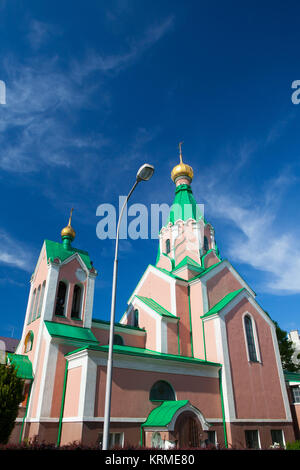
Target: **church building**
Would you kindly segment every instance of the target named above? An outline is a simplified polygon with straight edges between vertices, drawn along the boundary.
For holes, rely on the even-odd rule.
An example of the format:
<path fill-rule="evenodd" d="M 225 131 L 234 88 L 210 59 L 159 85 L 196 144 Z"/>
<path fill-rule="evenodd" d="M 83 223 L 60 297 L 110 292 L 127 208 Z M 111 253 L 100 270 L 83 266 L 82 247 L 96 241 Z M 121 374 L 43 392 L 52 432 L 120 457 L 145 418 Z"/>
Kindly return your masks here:
<path fill-rule="evenodd" d="M 155 264 L 148 265 L 128 301 L 128 306 L 120 322 L 115 324 L 110 429 L 110 446 L 126 446 L 196 448 L 210 443 L 226 448 L 267 448 L 276 442 L 284 446 L 286 442 L 295 440 L 295 433 L 299 431 L 299 424 L 293 420 L 289 396 L 281 362 L 274 323 L 256 300 L 256 294 L 228 260 L 221 257 L 216 243 L 214 227 L 205 220 L 194 198 L 191 185 L 193 169 L 183 162 L 180 151 L 180 163 L 174 167 L 171 176 L 175 186 L 175 198 L 167 221 L 160 231 L 158 253 Z M 64 445 L 76 441 L 86 445 L 102 444 L 109 329 L 109 322 L 94 317 L 93 302 L 97 272 L 87 251 L 72 247 L 76 234 L 70 223 L 61 232 L 62 242 L 45 240 L 30 281 L 30 290 L 22 337 L 15 353 L 9 355 L 9 360 L 17 366 L 19 376 L 25 379 L 25 396 L 9 442 L 20 442 L 37 436 L 39 440 Z"/>

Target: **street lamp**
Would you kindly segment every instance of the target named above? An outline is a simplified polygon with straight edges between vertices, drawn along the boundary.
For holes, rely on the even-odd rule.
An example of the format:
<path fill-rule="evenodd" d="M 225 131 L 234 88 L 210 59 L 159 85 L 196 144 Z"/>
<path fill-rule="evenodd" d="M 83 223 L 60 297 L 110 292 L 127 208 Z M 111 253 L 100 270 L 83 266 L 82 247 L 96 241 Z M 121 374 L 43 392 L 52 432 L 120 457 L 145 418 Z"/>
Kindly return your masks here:
<path fill-rule="evenodd" d="M 124 209 L 129 199 L 137 185 L 140 181 L 148 181 L 152 176 L 154 172 L 154 167 L 149 164 L 144 164 L 139 169 L 136 176 L 136 180 L 125 201 L 122 207 L 119 217 L 116 234 L 115 251 L 112 288 L 111 313 L 110 323 L 109 344 L 109 348 L 107 364 L 106 390 L 105 397 L 105 409 L 104 418 L 103 439 L 102 450 L 108 450 L 109 438 L 110 413 L 111 409 L 111 399 L 112 377 L 113 355 L 113 346 L 114 328 L 115 314 L 116 292 L 118 257 L 119 229 Z"/>

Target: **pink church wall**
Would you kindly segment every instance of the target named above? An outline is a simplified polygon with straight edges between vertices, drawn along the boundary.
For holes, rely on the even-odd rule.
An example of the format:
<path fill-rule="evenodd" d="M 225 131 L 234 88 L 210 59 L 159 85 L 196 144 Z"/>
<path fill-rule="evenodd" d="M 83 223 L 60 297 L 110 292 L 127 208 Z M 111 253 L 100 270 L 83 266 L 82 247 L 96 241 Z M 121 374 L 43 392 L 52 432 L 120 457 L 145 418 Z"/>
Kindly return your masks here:
<path fill-rule="evenodd" d="M 178 326 L 176 321 L 176 323 L 172 322 L 168 322 L 167 327 L 167 336 L 168 348 L 167 352 L 170 354 L 179 354 L 178 349 Z"/>
<path fill-rule="evenodd" d="M 211 252 L 206 255 L 204 259 L 204 266 L 206 269 L 215 264 L 219 262 L 220 262 L 220 260 L 212 250 Z"/>
<path fill-rule="evenodd" d="M 206 356 L 206 360 L 214 362 L 219 362 L 219 359 L 217 353 L 217 347 L 216 336 L 215 331 L 214 320 L 209 320 L 211 321 L 207 321 L 203 322 L 205 339 Z"/>
<path fill-rule="evenodd" d="M 145 341 L 146 333 L 140 335 L 136 334 L 132 334 L 121 331 L 116 331 L 116 328 L 115 330 L 115 334 L 119 335 L 123 338 L 124 342 L 124 345 L 143 348 L 145 347 Z M 95 336 L 101 345 L 106 345 L 108 344 L 109 336 L 109 330 L 100 327 L 96 327 L 92 326 L 92 331 Z"/>
<path fill-rule="evenodd" d="M 36 417 L 38 402 L 39 393 L 40 389 L 41 379 L 43 371 L 44 359 L 46 347 L 46 341 L 44 340 L 41 347 L 39 360 L 37 369 L 35 373 L 34 384 L 34 388 L 32 396 L 33 404 L 31 415 L 32 417 Z"/>
<path fill-rule="evenodd" d="M 156 325 L 157 321 L 160 321 L 160 319 L 156 320 L 146 312 L 145 311 L 140 305 L 135 306 L 137 307 L 139 311 L 139 327 L 141 328 L 145 328 L 146 332 L 147 332 L 145 342 L 145 346 L 147 349 L 154 350 L 159 350 L 161 346 L 157 344 L 156 333 Z"/>
<path fill-rule="evenodd" d="M 151 388 L 156 381 L 161 380 L 165 380 L 171 384 L 175 391 L 177 400 L 189 399 L 192 405 L 196 407 L 208 418 L 222 418 L 220 395 L 219 397 L 219 380 L 213 378 L 145 371 L 129 369 L 124 369 L 115 367 L 113 373 L 112 400 L 111 417 L 147 417 L 150 412 L 158 404 L 150 402 L 149 395 Z M 97 381 L 97 391 L 95 411 L 95 416 L 104 417 L 104 402 L 106 379 L 106 368 L 103 366 L 98 366 Z M 118 399 L 122 395 L 122 400 Z"/>
<path fill-rule="evenodd" d="M 191 313 L 192 323 L 193 345 L 194 357 L 205 359 L 204 349 L 203 334 L 203 330 L 202 321 L 200 317 L 203 315 L 203 301 L 201 283 L 199 282 L 190 286 L 190 295 Z"/>
<path fill-rule="evenodd" d="M 82 366 L 68 370 L 67 384 L 66 389 L 64 409 L 64 417 L 74 417 L 78 415 L 78 411 L 80 394 L 80 386 L 81 382 Z"/>
<path fill-rule="evenodd" d="M 229 270 L 230 269 L 226 268 L 226 267 L 213 277 L 207 281 L 206 285 L 207 287 L 207 293 L 209 305 L 209 309 L 210 309 L 223 298 L 229 293 L 239 289 L 242 287 L 238 280 L 237 280 Z"/>
<path fill-rule="evenodd" d="M 176 296 L 177 316 L 180 317 L 179 326 L 180 347 L 181 355 L 188 356 L 192 356 L 191 347 L 191 338 L 189 310 L 188 299 L 187 286 L 176 285 Z"/>
<path fill-rule="evenodd" d="M 57 355 L 55 376 L 53 390 L 52 402 L 50 416 L 53 417 L 59 417 L 60 415 L 62 398 L 64 381 L 66 363 L 66 359 L 63 355 L 73 350 L 74 350 L 74 346 L 70 345 L 58 345 L 58 351 Z"/>
<path fill-rule="evenodd" d="M 147 297 L 152 298 L 166 309 L 171 312 L 171 288 L 170 281 L 166 278 L 167 279 L 162 278 L 159 274 L 154 274 L 156 273 L 149 272 L 147 277 L 143 284 L 137 287 L 136 294 Z"/>
<path fill-rule="evenodd" d="M 285 413 L 275 355 L 270 327 L 267 323 L 250 303 L 247 299 L 243 299 L 231 312 L 226 315 L 226 325 L 233 386 L 235 398 L 235 402 L 237 418 L 244 419 L 275 419 L 285 418 Z M 243 314 L 248 311 L 255 320 L 262 363 L 248 362 L 243 325 Z"/>

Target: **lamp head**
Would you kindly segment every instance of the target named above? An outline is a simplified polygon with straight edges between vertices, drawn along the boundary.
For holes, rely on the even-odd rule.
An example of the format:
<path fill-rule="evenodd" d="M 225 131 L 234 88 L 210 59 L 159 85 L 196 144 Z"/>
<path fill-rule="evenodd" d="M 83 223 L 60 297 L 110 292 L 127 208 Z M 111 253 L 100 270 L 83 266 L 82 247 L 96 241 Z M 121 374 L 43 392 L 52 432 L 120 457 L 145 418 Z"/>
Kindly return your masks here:
<path fill-rule="evenodd" d="M 149 164 L 143 164 L 139 169 L 136 177 L 137 181 L 148 181 L 152 176 L 154 172 L 154 166 L 153 166 Z"/>

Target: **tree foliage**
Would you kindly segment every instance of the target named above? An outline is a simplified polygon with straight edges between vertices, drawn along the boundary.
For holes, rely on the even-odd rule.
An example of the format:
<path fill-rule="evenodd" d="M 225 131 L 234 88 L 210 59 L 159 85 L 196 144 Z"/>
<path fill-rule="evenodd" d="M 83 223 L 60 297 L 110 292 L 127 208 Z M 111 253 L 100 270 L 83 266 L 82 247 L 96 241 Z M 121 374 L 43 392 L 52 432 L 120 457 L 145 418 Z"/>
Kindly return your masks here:
<path fill-rule="evenodd" d="M 19 405 L 24 398 L 23 392 L 24 386 L 24 381 L 17 376 L 17 371 L 13 365 L 0 364 L 0 444 L 6 444 L 13 429 L 18 413 Z"/>
<path fill-rule="evenodd" d="M 295 364 L 292 360 L 292 357 L 296 349 L 293 347 L 293 343 L 288 337 L 288 333 L 280 328 L 277 322 L 273 320 L 276 328 L 276 332 L 279 348 L 283 369 L 290 372 L 300 372 L 300 365 Z"/>

